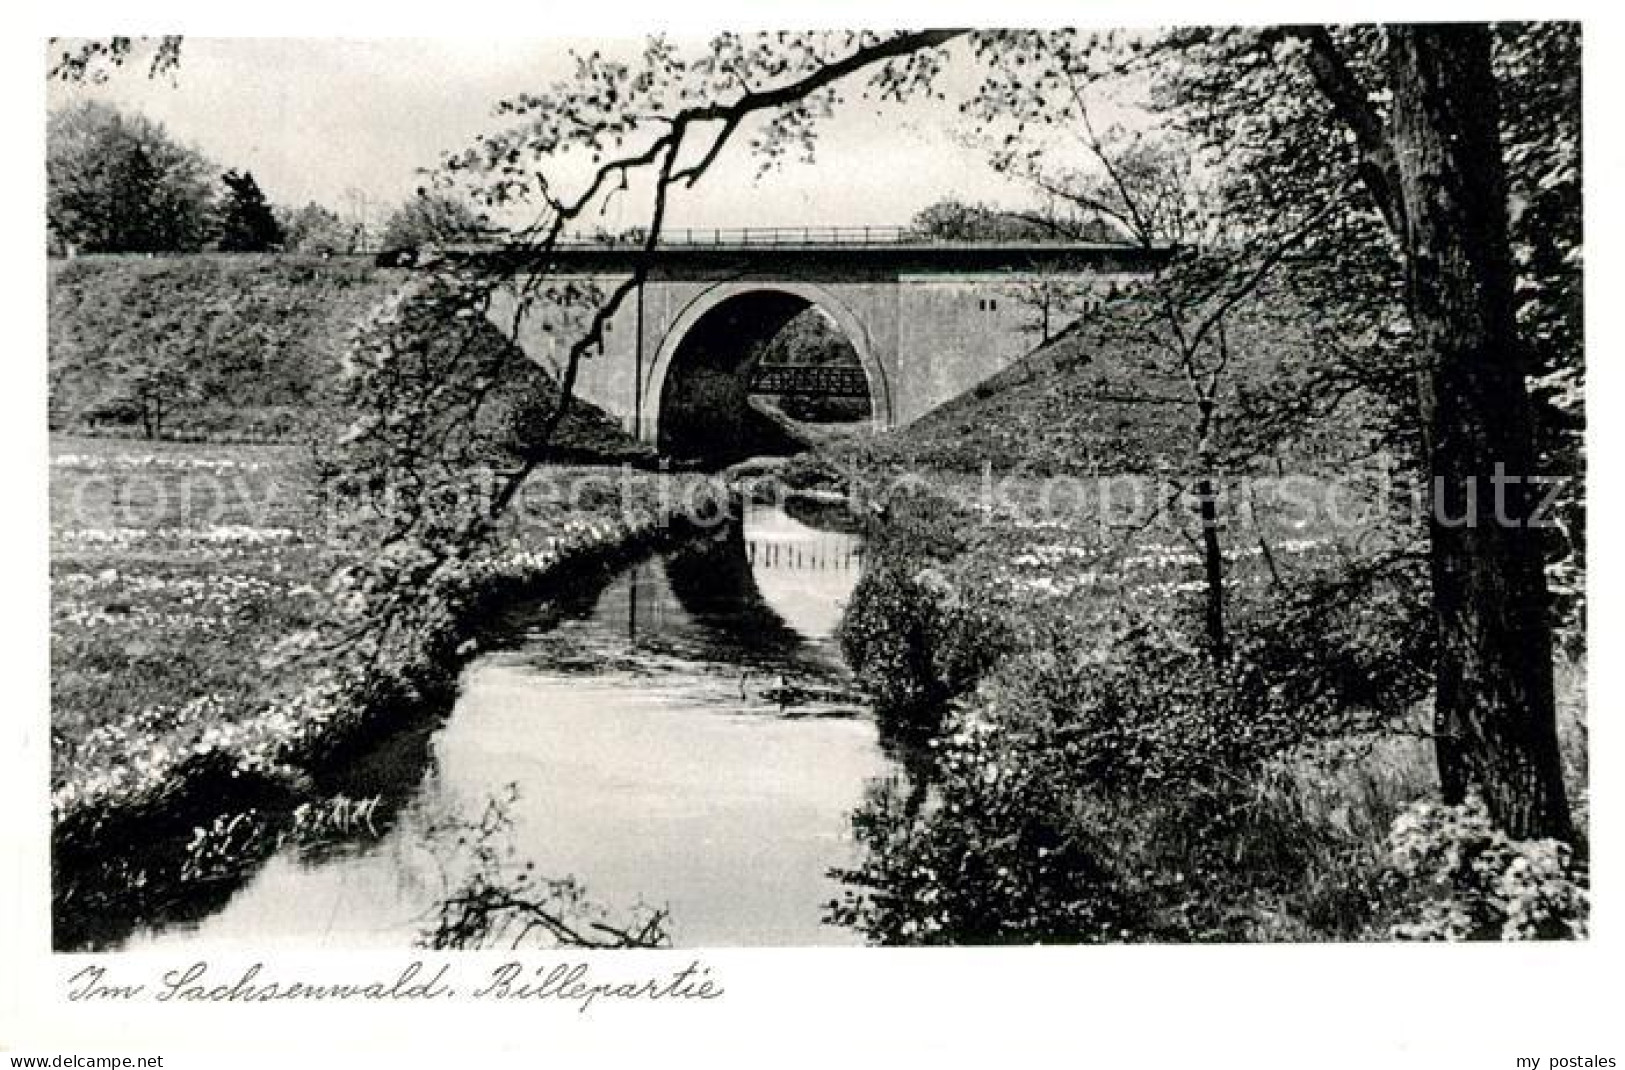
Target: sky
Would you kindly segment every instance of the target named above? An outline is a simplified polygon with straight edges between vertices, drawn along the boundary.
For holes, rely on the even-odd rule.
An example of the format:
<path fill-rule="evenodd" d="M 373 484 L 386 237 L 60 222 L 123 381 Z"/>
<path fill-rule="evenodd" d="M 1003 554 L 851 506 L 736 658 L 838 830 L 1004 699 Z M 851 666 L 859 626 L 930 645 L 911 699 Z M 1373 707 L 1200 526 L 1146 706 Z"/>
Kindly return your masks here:
<path fill-rule="evenodd" d="M 433 166 L 444 151 L 464 148 L 479 131 L 501 126 L 492 109 L 501 98 L 542 89 L 571 70 L 570 48 L 601 48 L 608 54 L 640 47 L 637 40 L 188 38 L 174 77 L 149 78 L 139 61 L 111 74 L 105 84 L 50 89 L 49 106 L 91 96 L 162 122 L 174 138 L 194 146 L 221 166 L 251 170 L 269 199 L 284 206 L 316 201 L 340 210 L 351 190 L 360 190 L 381 207 L 405 200 L 423 181 L 418 169 Z M 821 127 L 815 165 L 790 160 L 762 179 L 740 138 L 701 183 L 672 202 L 668 227 L 904 224 L 921 208 L 945 197 L 1015 206 L 1029 198 L 1023 188 L 992 172 L 984 151 L 963 144 L 967 129 L 954 101 L 917 101 L 904 106 L 863 101 L 855 94 Z M 600 222 L 611 230 L 640 223 L 644 205 L 623 197 Z M 948 71 L 950 82 L 968 83 L 974 76 L 961 54 Z"/>

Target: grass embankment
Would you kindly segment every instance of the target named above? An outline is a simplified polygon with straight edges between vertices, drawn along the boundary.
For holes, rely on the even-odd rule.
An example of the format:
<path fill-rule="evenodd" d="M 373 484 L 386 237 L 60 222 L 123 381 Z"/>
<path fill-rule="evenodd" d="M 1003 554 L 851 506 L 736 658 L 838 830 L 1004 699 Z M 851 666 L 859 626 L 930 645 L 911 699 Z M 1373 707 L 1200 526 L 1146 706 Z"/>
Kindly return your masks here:
<path fill-rule="evenodd" d="M 309 407 L 331 395 L 349 330 L 368 310 L 409 277 L 405 271 L 377 269 L 366 259 L 221 254 L 178 257 L 91 257 L 51 262 L 49 269 L 50 411 L 54 430 L 197 438 L 279 439 L 298 429 Z"/>
<path fill-rule="evenodd" d="M 1376 484 L 1338 465 L 1333 442 L 1298 443 L 1297 474 L 1343 477 L 1339 512 L 1304 508 L 1258 484 L 1250 495 L 1233 482 L 1221 510 L 1228 653 L 1217 658 L 1204 642 L 1204 575 L 1193 502 L 1170 498 L 1168 478 L 1190 467 L 1190 437 L 1177 406 L 1124 399 L 1165 393 L 1127 360 L 1068 358 L 1063 350 L 952 403 L 902 433 L 849 444 L 828 466 L 878 504 L 876 544 L 844 625 L 844 643 L 885 722 L 931 741 L 908 794 L 879 790 L 855 819 L 866 854 L 834 916 L 884 943 L 1164 940 L 1338 940 L 1417 936 L 1569 935 L 1584 928 L 1584 876 L 1555 845 L 1509 845 L 1475 813 L 1411 809 L 1437 791 L 1428 729 L 1431 664 L 1424 567 L 1406 525 L 1358 510 Z M 1563 663 L 1560 721 L 1572 791 L 1585 798 L 1583 671 Z"/>

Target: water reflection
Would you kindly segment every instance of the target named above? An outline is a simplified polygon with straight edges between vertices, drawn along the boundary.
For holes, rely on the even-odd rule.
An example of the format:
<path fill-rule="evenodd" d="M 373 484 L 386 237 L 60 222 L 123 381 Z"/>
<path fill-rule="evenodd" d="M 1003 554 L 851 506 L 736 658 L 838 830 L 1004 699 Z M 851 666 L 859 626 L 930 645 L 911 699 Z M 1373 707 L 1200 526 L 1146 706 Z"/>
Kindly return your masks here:
<path fill-rule="evenodd" d="M 750 508 L 742 525 L 637 564 L 570 596 L 506 614 L 503 642 L 469 666 L 451 716 L 430 732 L 391 741 L 353 765 L 337 786 L 352 796 L 373 791 L 393 796 L 393 820 L 379 838 L 321 851 L 280 851 L 219 911 L 200 921 L 144 929 L 129 944 L 404 946 L 421 933 L 439 898 L 456 880 L 435 837 L 512 782 L 519 790 L 510 807 L 513 854 L 548 876 L 575 876 L 593 901 L 615 915 L 643 906 L 669 909 L 669 935 L 676 946 L 791 945 L 856 942 L 855 934 L 821 924 L 822 905 L 839 893 L 827 871 L 856 861 L 847 818 L 871 780 L 892 772 L 872 722 L 855 702 L 832 634 L 862 565 L 862 540 L 853 532 L 823 530 L 774 507 Z"/>

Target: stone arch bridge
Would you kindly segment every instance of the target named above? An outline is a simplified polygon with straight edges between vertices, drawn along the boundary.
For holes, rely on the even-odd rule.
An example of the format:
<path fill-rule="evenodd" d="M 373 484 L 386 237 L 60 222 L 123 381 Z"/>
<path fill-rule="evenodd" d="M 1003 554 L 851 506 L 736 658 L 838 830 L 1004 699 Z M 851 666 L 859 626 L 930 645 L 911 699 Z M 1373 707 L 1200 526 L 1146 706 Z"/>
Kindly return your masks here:
<path fill-rule="evenodd" d="M 548 280 L 591 279 L 607 290 L 630 277 L 639 258 L 650 256 L 645 283 L 622 304 L 606 333 L 602 350 L 581 363 L 576 393 L 619 419 L 626 430 L 669 453 L 699 453 L 707 442 L 724 450 L 746 433 L 751 393 L 866 394 L 873 423 L 882 430 L 901 427 L 1001 371 L 1038 345 L 1040 327 L 1034 294 L 1042 287 L 1064 284 L 1104 291 L 1155 269 L 1168 252 L 1118 245 L 1059 242 L 956 242 L 924 240 L 884 227 L 676 232 L 647 254 L 637 244 L 584 241 L 557 246 L 548 255 Z M 857 354 L 858 368 L 760 367 L 761 352 L 791 319 L 816 305 Z M 561 364 L 571 336 L 547 323 L 539 309 L 522 320 L 516 341 L 528 356 L 555 371 Z M 492 303 L 491 318 L 506 329 L 512 326 L 515 296 L 502 291 Z M 483 255 L 525 255 L 522 249 Z M 1046 324 L 1051 335 L 1065 323 Z"/>

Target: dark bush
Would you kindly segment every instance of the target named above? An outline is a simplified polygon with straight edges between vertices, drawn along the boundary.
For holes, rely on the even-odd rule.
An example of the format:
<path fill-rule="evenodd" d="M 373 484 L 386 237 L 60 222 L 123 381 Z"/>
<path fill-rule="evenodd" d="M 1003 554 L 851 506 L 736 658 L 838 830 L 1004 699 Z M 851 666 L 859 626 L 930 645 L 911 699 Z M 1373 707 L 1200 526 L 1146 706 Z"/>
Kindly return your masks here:
<path fill-rule="evenodd" d="M 1318 742 L 1368 734 L 1408 710 L 1416 695 L 1417 628 L 1407 613 L 1413 592 L 1397 579 L 1339 591 L 1336 612 L 1304 593 L 1272 619 L 1279 626 L 1246 636 L 1234 657 L 1217 660 L 1197 638 L 1168 625 L 1127 624 L 1102 637 L 1059 626 L 988 664 L 945 652 L 976 650 L 989 628 L 970 614 L 946 614 L 934 571 L 913 578 L 882 572 L 849 612 L 849 649 L 868 658 L 859 677 L 935 734 L 931 761 L 910 789 L 877 789 L 853 819 L 864 862 L 842 876 L 852 889 L 831 915 L 881 943 L 960 943 L 1141 938 L 1163 940 L 1346 938 L 1365 934 L 1380 906 L 1372 854 L 1352 832 L 1339 832 L 1264 788 L 1280 770 Z"/>
<path fill-rule="evenodd" d="M 928 568 L 910 573 L 904 566 L 883 562 L 864 571 L 843 618 L 839 637 L 844 654 L 859 683 L 870 696 L 883 728 L 905 736 L 930 737 L 940 726 L 949 704 L 972 688 L 1011 646 L 1010 628 L 991 608 L 972 603 L 952 588 L 940 572 Z"/>
<path fill-rule="evenodd" d="M 983 723 L 960 721 L 943 752 L 928 800 L 907 795 L 890 782 L 876 787 L 852 821 L 866 855 L 859 869 L 839 873 L 851 890 L 830 906 L 830 920 L 861 931 L 871 942 L 888 945 L 1106 942 L 1117 939 L 1134 923 L 1135 909 L 1100 860 L 1105 852 L 1073 816 L 1072 779 L 1064 765 L 1036 736 L 994 736 Z"/>

